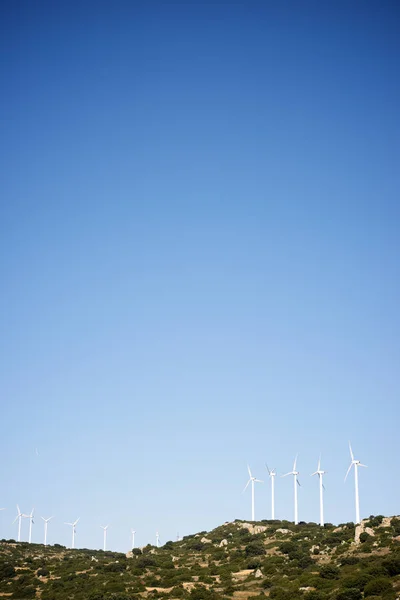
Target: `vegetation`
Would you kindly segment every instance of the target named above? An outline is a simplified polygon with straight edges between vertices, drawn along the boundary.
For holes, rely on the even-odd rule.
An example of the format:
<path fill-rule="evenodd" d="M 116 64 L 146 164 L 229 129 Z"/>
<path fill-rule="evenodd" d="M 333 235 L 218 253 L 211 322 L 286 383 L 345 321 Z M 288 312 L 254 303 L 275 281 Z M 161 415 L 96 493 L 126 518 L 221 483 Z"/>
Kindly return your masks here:
<path fill-rule="evenodd" d="M 357 532 L 359 542 L 355 544 L 356 532 L 353 522 L 336 526 L 329 524 L 322 528 L 314 523 L 302 523 L 296 526 L 286 521 L 262 521 L 258 523 L 247 523 L 240 521 L 225 524 L 212 531 L 189 536 L 178 542 L 168 541 L 161 549 L 150 545 L 127 554 L 89 550 L 68 550 L 59 545 L 46 546 L 2 540 L 0 544 L 0 596 L 13 599 L 35 598 L 43 600 L 131 600 L 135 599 L 226 600 L 265 600 L 266 596 L 274 600 L 395 600 L 400 597 L 400 518 L 386 519 L 382 515 L 369 517 Z"/>

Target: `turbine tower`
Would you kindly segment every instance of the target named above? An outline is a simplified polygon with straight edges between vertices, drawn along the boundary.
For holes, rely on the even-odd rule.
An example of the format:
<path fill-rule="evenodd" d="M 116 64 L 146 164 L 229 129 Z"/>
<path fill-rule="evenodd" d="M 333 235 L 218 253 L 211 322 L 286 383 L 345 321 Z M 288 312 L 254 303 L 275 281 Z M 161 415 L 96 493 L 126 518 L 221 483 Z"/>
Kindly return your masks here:
<path fill-rule="evenodd" d="M 131 547 L 133 550 L 135 547 L 135 535 L 136 531 L 133 529 L 131 529 L 132 538 L 132 542 Z"/>
<path fill-rule="evenodd" d="M 266 463 L 266 467 L 268 471 L 270 479 L 271 479 L 271 519 L 274 520 L 275 518 L 275 491 L 274 487 L 276 474 L 276 469 L 274 468 L 270 470 L 267 464 Z"/>
<path fill-rule="evenodd" d="M 20 542 L 21 538 L 21 525 L 23 514 L 22 514 L 18 505 L 17 503 L 17 515 L 12 524 L 14 524 L 18 519 L 18 534 L 17 541 Z"/>
<path fill-rule="evenodd" d="M 327 472 L 322 470 L 320 465 L 321 461 L 321 455 L 319 458 L 317 470 L 313 473 L 312 472 L 311 476 L 318 475 L 319 481 L 319 485 L 320 507 L 320 524 L 323 528 L 324 524 L 324 519 L 323 498 L 323 488 L 324 490 L 323 481 L 323 475 Z"/>
<path fill-rule="evenodd" d="M 29 535 L 28 542 L 31 543 L 32 535 L 32 525 L 34 524 L 33 517 L 34 509 L 33 507 L 31 513 L 27 515 L 23 514 L 22 517 L 28 518 L 30 522 L 29 525 Z"/>
<path fill-rule="evenodd" d="M 294 461 L 293 468 L 292 472 L 289 472 L 281 477 L 285 477 L 289 475 L 293 475 L 294 477 L 294 524 L 297 525 L 298 523 L 298 511 L 297 490 L 297 485 L 300 486 L 300 484 L 297 478 L 299 474 L 299 473 L 296 469 L 297 458 L 297 454 L 296 457 Z"/>
<path fill-rule="evenodd" d="M 159 541 L 160 541 L 159 537 L 159 533 L 157 530 L 156 535 L 156 546 L 158 549 L 159 545 Z"/>
<path fill-rule="evenodd" d="M 106 546 L 107 530 L 109 526 L 109 525 L 105 526 L 100 526 L 103 530 L 104 531 L 103 546 L 103 550 L 106 551 Z"/>
<path fill-rule="evenodd" d="M 247 488 L 249 484 L 250 483 L 251 483 L 252 495 L 252 521 L 255 521 L 255 510 L 254 489 L 254 483 L 257 482 L 262 482 L 262 480 L 259 480 L 252 476 L 252 474 L 249 465 L 246 467 L 248 468 L 249 478 L 244 489 L 243 488 L 243 493 Z"/>
<path fill-rule="evenodd" d="M 76 531 L 76 526 L 80 518 L 79 516 L 73 523 L 67 522 L 63 524 L 71 525 L 72 527 L 72 543 L 71 548 L 74 548 L 75 537 Z"/>
<path fill-rule="evenodd" d="M 359 497 L 358 482 L 358 467 L 368 467 L 363 464 L 358 460 L 354 459 L 354 457 L 350 442 L 349 441 L 349 446 L 351 457 L 351 462 L 347 471 L 344 481 L 346 481 L 348 475 L 353 465 L 354 465 L 355 481 L 355 497 L 356 519 L 356 524 L 360 523 Z"/>
<path fill-rule="evenodd" d="M 47 544 L 47 533 L 48 523 L 53 517 L 53 516 L 48 518 L 40 517 L 43 519 L 44 523 L 44 546 L 48 545 Z"/>

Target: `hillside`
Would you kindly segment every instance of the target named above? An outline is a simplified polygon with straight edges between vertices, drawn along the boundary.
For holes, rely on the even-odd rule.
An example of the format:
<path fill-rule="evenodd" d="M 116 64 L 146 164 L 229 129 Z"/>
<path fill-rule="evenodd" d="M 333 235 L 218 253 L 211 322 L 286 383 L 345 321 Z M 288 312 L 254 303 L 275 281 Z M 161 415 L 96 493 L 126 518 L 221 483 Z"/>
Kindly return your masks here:
<path fill-rule="evenodd" d="M 278 600 L 358 600 L 362 598 L 393 600 L 400 598 L 400 517 L 386 518 L 379 516 L 366 519 L 356 529 L 352 522 L 335 527 L 329 524 L 322 528 L 313 523 L 301 523 L 296 526 L 286 521 L 264 521 L 253 523 L 238 521 L 227 523 L 211 531 L 188 536 L 177 542 L 168 542 L 162 547 L 147 546 L 127 554 L 89 550 L 68 550 L 58 545 L 45 547 L 41 545 L 2 540 L 0 547 L 0 596 L 6 598 L 39 598 L 43 600 L 118 600 L 162 598 L 196 600 L 210 600 L 221 598 L 240 600 L 269 597 Z"/>

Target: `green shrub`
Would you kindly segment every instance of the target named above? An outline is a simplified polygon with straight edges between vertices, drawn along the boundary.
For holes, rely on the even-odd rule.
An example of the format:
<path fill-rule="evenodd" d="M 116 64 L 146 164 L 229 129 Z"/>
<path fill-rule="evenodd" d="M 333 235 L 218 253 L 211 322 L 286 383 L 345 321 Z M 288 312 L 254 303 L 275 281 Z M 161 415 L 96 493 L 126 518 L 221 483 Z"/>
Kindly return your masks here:
<path fill-rule="evenodd" d="M 332 565 L 327 565 L 320 568 L 320 576 L 324 579 L 338 579 L 339 577 L 339 569 L 336 567 Z"/>
<path fill-rule="evenodd" d="M 364 543 L 370 540 L 371 540 L 371 536 L 367 533 L 366 532 L 362 532 L 359 538 L 361 543 Z"/>
<path fill-rule="evenodd" d="M 385 577 L 381 577 L 375 579 L 371 581 L 365 586 L 364 591 L 364 595 L 365 597 L 377 595 L 377 596 L 385 594 L 389 591 L 393 589 L 391 581 Z"/>
<path fill-rule="evenodd" d="M 385 570 L 389 576 L 393 577 L 400 574 L 400 555 L 394 555 L 392 556 L 387 558 L 382 561 L 382 566 Z"/>
<path fill-rule="evenodd" d="M 393 517 L 390 522 L 391 525 L 393 529 L 393 533 L 395 537 L 396 536 L 400 535 L 400 519 L 396 517 Z"/>
<path fill-rule="evenodd" d="M 346 588 L 350 588 L 357 589 L 363 591 L 367 583 L 371 582 L 372 576 L 367 573 L 361 572 L 357 572 L 347 577 L 343 578 L 342 582 L 342 586 Z"/>
<path fill-rule="evenodd" d="M 368 527 L 379 527 L 381 524 L 383 520 L 383 515 L 381 515 L 375 516 L 371 515 L 368 522 L 366 522 L 365 526 Z"/>
<path fill-rule="evenodd" d="M 337 595 L 336 596 L 336 600 L 361 600 L 362 596 L 362 595 L 361 591 L 357 588 L 350 588 L 343 590 L 339 591 Z"/>
<path fill-rule="evenodd" d="M 0 565 L 0 581 L 7 579 L 13 578 L 16 574 L 14 566 L 7 562 L 1 562 Z"/>
<path fill-rule="evenodd" d="M 256 556 L 265 555 L 265 549 L 264 545 L 262 541 L 255 540 L 251 542 L 246 546 L 245 551 L 246 556 Z"/>

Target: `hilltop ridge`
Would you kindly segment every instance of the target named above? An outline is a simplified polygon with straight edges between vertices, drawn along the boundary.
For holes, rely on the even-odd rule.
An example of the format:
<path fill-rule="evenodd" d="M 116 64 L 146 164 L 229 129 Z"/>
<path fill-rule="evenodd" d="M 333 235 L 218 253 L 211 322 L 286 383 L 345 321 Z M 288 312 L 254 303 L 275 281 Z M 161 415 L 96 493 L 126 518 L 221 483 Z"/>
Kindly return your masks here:
<path fill-rule="evenodd" d="M 60 545 L 46 546 L 2 540 L 0 547 L 0 596 L 7 598 L 37 598 L 43 600 L 124 600 L 162 598 L 196 600 L 216 600 L 220 598 L 239 600 L 268 597 L 278 600 L 359 600 L 363 598 L 393 600 L 400 598 L 400 517 L 371 516 L 356 527 L 353 523 L 320 526 L 315 523 L 300 523 L 296 525 L 287 521 L 270 521 L 250 522 L 238 520 L 226 523 L 208 532 L 204 531 L 186 536 L 180 541 L 169 541 L 160 548 L 149 545 L 126 554 L 106 551 L 83 549 L 69 550 Z"/>

